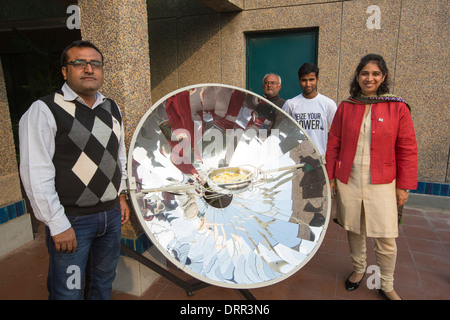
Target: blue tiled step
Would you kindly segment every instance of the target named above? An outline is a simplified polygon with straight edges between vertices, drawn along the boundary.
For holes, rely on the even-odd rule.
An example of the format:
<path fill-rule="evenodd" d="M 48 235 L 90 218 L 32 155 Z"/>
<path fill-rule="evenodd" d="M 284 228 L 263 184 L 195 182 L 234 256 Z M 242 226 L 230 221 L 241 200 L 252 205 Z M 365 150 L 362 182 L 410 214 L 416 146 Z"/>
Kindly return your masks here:
<path fill-rule="evenodd" d="M 442 196 L 450 196 L 450 184 L 443 183 L 423 182 L 418 182 L 417 186 L 417 190 L 412 190 L 411 193 L 425 194 L 429 195 Z"/>
<path fill-rule="evenodd" d="M 25 202 L 22 200 L 0 208 L 0 224 L 2 224 L 21 216 L 26 213 L 26 211 Z"/>

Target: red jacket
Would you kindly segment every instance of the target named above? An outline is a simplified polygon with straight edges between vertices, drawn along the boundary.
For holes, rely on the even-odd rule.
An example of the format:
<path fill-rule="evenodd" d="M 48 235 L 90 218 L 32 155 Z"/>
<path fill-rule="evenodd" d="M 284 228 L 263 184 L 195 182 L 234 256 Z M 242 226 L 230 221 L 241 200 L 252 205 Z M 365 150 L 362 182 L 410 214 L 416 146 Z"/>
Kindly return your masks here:
<path fill-rule="evenodd" d="M 418 158 L 417 146 L 413 124 L 409 109 L 404 102 L 381 102 L 372 105 L 371 124 L 372 135 L 371 140 L 370 163 L 371 183 L 376 184 L 382 184 L 389 183 L 396 179 L 397 188 L 412 190 L 417 188 Z M 344 183 L 348 183 L 350 173 L 355 156 L 361 126 L 365 109 L 365 104 L 354 104 L 344 101 L 339 105 L 330 129 L 326 155 L 326 168 L 330 180 L 336 178 Z"/>

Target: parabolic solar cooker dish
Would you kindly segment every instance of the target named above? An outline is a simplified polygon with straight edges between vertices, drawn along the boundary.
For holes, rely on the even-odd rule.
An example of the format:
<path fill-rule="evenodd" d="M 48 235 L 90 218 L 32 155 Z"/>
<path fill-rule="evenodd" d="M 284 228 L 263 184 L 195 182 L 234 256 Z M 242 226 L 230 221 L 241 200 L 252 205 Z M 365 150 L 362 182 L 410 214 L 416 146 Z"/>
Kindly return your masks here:
<path fill-rule="evenodd" d="M 180 89 L 162 98 L 144 115 L 137 127 L 131 142 L 128 160 L 130 193 L 133 206 L 145 233 L 170 262 L 199 280 L 218 286 L 239 289 L 257 288 L 277 283 L 295 273 L 311 259 L 323 240 L 330 217 L 330 191 L 323 162 L 315 146 L 300 126 L 282 110 L 262 97 L 244 89 L 220 84 L 201 84 Z"/>

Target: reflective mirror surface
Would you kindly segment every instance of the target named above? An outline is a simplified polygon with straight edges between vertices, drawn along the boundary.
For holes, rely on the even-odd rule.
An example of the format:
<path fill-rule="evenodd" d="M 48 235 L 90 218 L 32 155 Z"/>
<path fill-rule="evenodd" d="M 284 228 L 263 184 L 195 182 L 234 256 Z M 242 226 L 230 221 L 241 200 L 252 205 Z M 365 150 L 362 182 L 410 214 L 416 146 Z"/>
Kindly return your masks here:
<path fill-rule="evenodd" d="M 265 99 L 244 89 L 218 84 L 203 84 L 180 89 L 168 95 L 155 104 L 142 118 L 131 141 L 128 163 L 130 195 L 135 211 L 144 230 L 153 243 L 173 264 L 199 280 L 219 286 L 234 288 L 255 288 L 269 285 L 285 279 L 297 271 L 310 260 L 321 244 L 329 221 L 331 199 L 324 166 L 316 148 L 307 135 L 291 117 Z"/>

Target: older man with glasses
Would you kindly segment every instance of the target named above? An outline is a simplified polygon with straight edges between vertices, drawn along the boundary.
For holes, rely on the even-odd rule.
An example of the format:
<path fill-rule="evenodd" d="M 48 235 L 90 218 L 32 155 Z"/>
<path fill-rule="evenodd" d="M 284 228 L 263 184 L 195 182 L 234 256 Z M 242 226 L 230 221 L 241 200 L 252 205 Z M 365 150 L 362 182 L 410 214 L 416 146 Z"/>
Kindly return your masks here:
<path fill-rule="evenodd" d="M 280 97 L 279 95 L 279 91 L 280 91 L 282 87 L 281 82 L 281 78 L 278 74 L 268 73 L 263 79 L 263 86 L 264 97 L 279 107 L 282 108 L 286 100 Z"/>
<path fill-rule="evenodd" d="M 122 118 L 120 110 L 114 101 L 106 98 L 98 91 L 103 83 L 103 55 L 95 45 L 86 41 L 76 41 L 67 47 L 61 55 L 62 71 L 65 82 L 60 90 L 34 102 L 20 120 L 19 127 L 20 151 L 20 170 L 21 178 L 35 216 L 46 224 L 47 244 L 49 255 L 49 267 L 47 283 L 50 299 L 82 299 L 84 290 L 84 299 L 109 299 L 120 253 L 121 225 L 128 220 L 130 211 L 126 201 L 126 156 Z"/>

